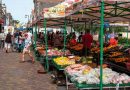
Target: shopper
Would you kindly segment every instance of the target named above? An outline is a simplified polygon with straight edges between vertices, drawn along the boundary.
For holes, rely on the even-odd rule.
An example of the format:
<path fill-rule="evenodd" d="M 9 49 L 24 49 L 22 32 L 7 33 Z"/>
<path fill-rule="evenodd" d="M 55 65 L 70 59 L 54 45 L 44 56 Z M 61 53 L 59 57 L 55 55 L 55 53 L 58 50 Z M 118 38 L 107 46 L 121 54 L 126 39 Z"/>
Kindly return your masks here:
<path fill-rule="evenodd" d="M 47 33 L 48 45 L 51 45 L 51 36 L 50 32 L 47 32 Z"/>
<path fill-rule="evenodd" d="M 28 29 L 27 31 L 24 35 L 26 36 L 24 36 L 25 40 L 25 43 L 22 55 L 22 61 L 20 61 L 21 63 L 25 62 L 25 54 L 28 54 L 30 57 L 32 61 L 33 64 L 35 62 L 30 50 L 30 48 L 32 44 L 32 37 L 33 37 L 31 33 L 30 33 Z"/>
<path fill-rule="evenodd" d="M 51 35 L 51 46 L 55 45 L 54 44 L 53 38 L 54 40 L 54 34 L 56 33 L 52 32 Z"/>
<path fill-rule="evenodd" d="M 4 46 L 4 44 L 5 40 L 4 42 L 5 38 L 5 34 L 3 29 L 2 32 L 0 34 L 0 46 L 3 50 Z"/>
<path fill-rule="evenodd" d="M 108 43 L 110 38 L 110 34 L 107 30 L 105 33 L 105 43 Z"/>
<path fill-rule="evenodd" d="M 40 41 L 43 43 L 45 43 L 44 34 L 43 32 L 40 32 L 39 37 Z"/>
<path fill-rule="evenodd" d="M 13 50 L 14 48 L 16 52 L 18 49 L 18 43 L 19 31 L 16 31 L 13 36 L 14 41 L 13 46 Z"/>
<path fill-rule="evenodd" d="M 5 47 L 6 53 L 10 52 L 10 50 L 12 42 L 12 36 L 10 30 L 8 30 L 8 33 L 5 39 Z"/>
<path fill-rule="evenodd" d="M 69 42 L 72 37 L 72 32 L 68 34 L 67 33 L 67 37 L 66 40 L 68 44 Z"/>
<path fill-rule="evenodd" d="M 83 32 L 81 32 L 78 38 L 78 42 L 81 43 L 82 43 L 82 40 Z"/>
<path fill-rule="evenodd" d="M 61 44 L 61 40 L 59 34 L 59 32 L 57 31 L 54 37 L 54 47 L 59 47 Z"/>
<path fill-rule="evenodd" d="M 92 35 L 90 34 L 90 30 L 86 30 L 88 31 L 85 33 L 85 36 L 84 34 L 82 38 L 83 42 L 83 50 L 82 54 L 85 55 L 85 56 L 90 54 L 90 49 L 92 45 L 93 39 Z"/>
<path fill-rule="evenodd" d="M 20 30 L 18 40 L 18 52 L 22 52 L 22 51 L 23 46 L 22 48 L 23 44 L 22 46 L 23 42 L 22 32 Z"/>

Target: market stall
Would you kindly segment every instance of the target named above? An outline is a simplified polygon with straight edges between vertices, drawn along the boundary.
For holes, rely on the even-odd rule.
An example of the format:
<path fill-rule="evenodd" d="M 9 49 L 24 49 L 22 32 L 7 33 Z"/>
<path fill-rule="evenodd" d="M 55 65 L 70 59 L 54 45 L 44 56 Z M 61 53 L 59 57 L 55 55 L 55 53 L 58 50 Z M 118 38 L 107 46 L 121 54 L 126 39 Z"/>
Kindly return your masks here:
<path fill-rule="evenodd" d="M 103 1 L 93 0 L 85 0 L 83 1 L 77 0 L 79 4 L 80 1 L 80 4 L 75 6 L 76 7 L 72 9 L 68 11 L 69 10 L 67 10 L 66 9 L 74 4 L 76 4 L 72 2 L 74 1 L 69 0 L 71 1 L 71 5 L 69 1 L 69 4 L 65 2 L 53 8 L 45 9 L 44 10 L 44 23 L 41 24 L 44 24 L 45 32 L 45 42 L 46 53 L 45 53 L 47 69 L 48 71 L 48 54 L 47 50 L 48 50 L 46 31 L 46 27 L 51 26 L 55 26 L 56 24 L 60 24 L 58 25 L 61 26 L 65 25 L 65 30 L 63 31 L 66 31 L 66 22 L 68 26 L 71 23 L 67 21 L 71 21 L 73 20 L 72 18 L 77 18 L 75 17 L 80 16 L 82 19 L 83 17 L 81 16 L 85 14 L 84 18 L 85 17 L 90 18 L 98 20 L 101 19 L 100 26 L 101 24 L 100 35 L 100 48 L 98 48 L 99 54 L 100 66 L 100 70 L 99 69 L 97 70 L 101 72 L 100 73 L 98 72 L 98 79 L 96 78 L 98 82 L 99 83 L 86 83 L 82 85 L 81 84 L 76 82 L 76 84 L 72 79 L 72 81 L 77 88 L 82 89 L 84 88 L 87 89 L 94 86 L 100 86 L 100 90 L 103 90 L 103 88 L 108 87 L 115 87 L 116 84 L 112 84 L 115 82 L 109 82 L 108 84 L 104 85 L 103 82 L 104 79 L 103 78 L 104 72 L 103 67 L 102 65 L 104 60 L 105 60 L 104 56 L 103 45 L 103 39 L 104 31 L 103 33 L 104 27 L 104 18 L 112 21 L 113 20 L 128 20 L 129 18 L 129 13 L 130 13 L 128 9 L 127 9 L 130 2 L 116 2 L 119 0 L 115 1 L 111 1 L 107 0 Z M 53 62 L 54 66 L 58 69 L 61 70 L 65 69 L 57 64 L 60 62 L 62 61 L 57 62 L 56 60 L 58 59 L 54 59 Z M 125 79 L 123 78 L 121 82 L 123 82 L 128 83 L 128 84 L 120 84 L 120 86 L 129 86 L 129 84 L 128 82 L 130 81 L 124 81 L 130 77 L 126 75 L 125 74 Z M 66 35 L 64 32 L 64 49 L 63 49 L 65 52 L 66 44 Z M 118 73 L 108 68 L 105 68 L 112 73 Z M 66 17 L 65 20 L 58 20 L 54 18 L 64 19 L 61 17 Z M 120 78 L 120 74 L 118 78 L 116 78 L 116 81 L 119 82 L 121 81 L 117 79 Z M 68 74 L 67 76 L 66 74 L 67 79 L 65 80 L 71 79 L 71 77 L 69 78 Z M 67 17 L 67 16 L 71 15 L 71 17 L 71 19 Z M 97 6 L 95 6 L 95 1 L 96 3 Z M 72 65 L 74 62 L 71 62 Z M 60 13 L 58 12 L 56 11 L 60 11 Z M 101 14 L 100 16 L 100 12 L 101 10 Z M 67 61 L 68 64 L 70 62 Z M 115 53 L 111 53 L 114 54 L 115 56 Z M 66 11 L 67 11 L 67 13 L 66 15 Z M 80 11 L 79 12 L 75 12 L 78 11 Z M 123 13 L 124 11 L 125 13 L 125 14 Z M 111 17 L 115 16 L 114 17 L 114 18 Z M 47 19 L 48 21 L 48 22 L 46 21 Z M 63 64 L 65 64 L 64 63 L 60 63 Z M 105 9 L 104 7 L 105 4 Z M 61 7 L 60 9 L 58 8 Z M 81 11 L 78 10 L 83 10 Z M 90 66 L 89 69 L 90 71 Z M 74 14 L 72 15 L 70 14 Z M 67 62 L 65 61 L 63 60 L 65 62 Z M 113 8 L 114 7 L 116 8 Z M 76 15 L 77 14 L 79 15 Z M 49 18 L 51 19 L 48 19 Z M 119 53 L 118 54 L 119 56 Z M 120 62 L 120 59 L 119 60 Z M 67 65 L 68 66 L 69 64 Z M 122 77 L 122 74 L 121 75 Z"/>
<path fill-rule="evenodd" d="M 43 10 L 43 14 L 44 20 L 42 19 L 38 22 L 42 22 L 40 23 L 44 24 L 45 33 L 44 37 L 45 35 L 45 39 L 46 53 L 46 59 L 47 71 L 49 66 L 48 63 L 48 59 L 47 61 L 48 57 L 47 50 L 48 50 L 48 46 L 47 41 L 48 43 L 47 38 L 47 34 L 46 27 L 51 27 L 57 25 L 61 25 L 63 27 L 64 25 L 64 42 L 63 49 L 65 52 L 66 46 L 66 27 L 67 25 L 71 25 L 71 23 L 67 21 L 70 21 L 70 18 L 66 19 L 68 18 L 64 18 L 70 15 L 76 11 L 78 10 L 76 9 L 75 9 L 74 5 L 76 5 L 80 3 L 81 5 L 82 1 L 83 0 L 79 0 L 73 1 L 75 0 L 69 1 L 68 0 L 64 2 L 55 6 L 50 8 L 46 8 Z M 61 20 L 62 19 L 64 20 Z"/>

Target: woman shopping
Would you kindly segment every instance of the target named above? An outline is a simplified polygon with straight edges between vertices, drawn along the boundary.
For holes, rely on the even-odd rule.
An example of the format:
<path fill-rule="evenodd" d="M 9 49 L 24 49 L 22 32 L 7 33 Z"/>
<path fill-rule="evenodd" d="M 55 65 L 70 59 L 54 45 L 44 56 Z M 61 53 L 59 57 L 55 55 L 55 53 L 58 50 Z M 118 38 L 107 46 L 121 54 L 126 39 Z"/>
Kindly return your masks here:
<path fill-rule="evenodd" d="M 26 35 L 24 37 L 25 39 L 24 44 L 25 42 L 23 51 L 22 56 L 22 61 L 20 61 L 21 63 L 25 62 L 25 54 L 28 54 L 30 57 L 33 64 L 35 62 L 31 52 L 30 49 L 30 48 L 32 44 L 32 35 L 29 31 L 28 29 L 27 32 L 23 35 Z"/>
<path fill-rule="evenodd" d="M 12 36 L 10 32 L 10 30 L 8 30 L 8 33 L 5 39 L 5 47 L 6 53 L 10 52 L 11 45 L 12 41 Z"/>

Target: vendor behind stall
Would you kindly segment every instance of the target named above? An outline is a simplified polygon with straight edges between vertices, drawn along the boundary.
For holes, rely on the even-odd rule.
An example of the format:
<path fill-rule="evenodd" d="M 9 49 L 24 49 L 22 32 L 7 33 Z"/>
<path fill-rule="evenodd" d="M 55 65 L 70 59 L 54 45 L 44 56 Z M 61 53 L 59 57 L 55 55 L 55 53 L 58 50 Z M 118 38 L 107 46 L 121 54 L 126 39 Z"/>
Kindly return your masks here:
<path fill-rule="evenodd" d="M 77 44 L 76 40 L 76 36 L 74 34 L 73 36 L 70 40 L 69 42 L 71 47 L 72 46 L 73 46 Z"/>
<path fill-rule="evenodd" d="M 109 41 L 109 45 L 114 45 L 114 46 L 118 44 L 118 37 L 111 37 Z"/>
<path fill-rule="evenodd" d="M 90 54 L 90 49 L 92 45 L 93 40 L 93 36 L 90 34 L 90 30 L 86 30 L 88 31 L 85 33 L 85 36 L 84 34 L 82 38 L 83 42 L 83 49 L 82 54 L 85 55 L 85 56 Z"/>
<path fill-rule="evenodd" d="M 81 32 L 78 38 L 78 42 L 81 43 L 82 43 L 82 40 L 83 32 Z"/>
<path fill-rule="evenodd" d="M 54 36 L 54 37 L 53 41 L 54 39 L 53 43 L 54 41 L 54 47 L 60 47 L 62 43 L 61 44 L 61 39 L 59 33 L 59 32 L 58 30 Z"/>

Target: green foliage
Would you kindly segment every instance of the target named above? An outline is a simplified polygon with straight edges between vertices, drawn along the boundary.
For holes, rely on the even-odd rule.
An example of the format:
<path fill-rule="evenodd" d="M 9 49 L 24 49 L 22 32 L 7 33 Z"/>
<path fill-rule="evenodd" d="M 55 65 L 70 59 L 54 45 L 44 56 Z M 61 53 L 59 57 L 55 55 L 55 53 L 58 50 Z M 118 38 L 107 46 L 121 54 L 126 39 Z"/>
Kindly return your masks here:
<path fill-rule="evenodd" d="M 118 33 L 119 32 L 126 32 L 127 31 L 127 27 L 119 26 L 113 26 L 115 27 L 110 27 L 110 32 L 112 32 L 113 31 Z"/>
<path fill-rule="evenodd" d="M 78 32 L 84 31 L 85 29 L 85 25 L 81 24 L 77 24 L 73 25 L 74 30 Z"/>
<path fill-rule="evenodd" d="M 127 41 L 129 45 L 130 43 L 130 39 L 124 38 L 119 38 L 118 41 L 119 44 L 127 44 Z"/>
<path fill-rule="evenodd" d="M 89 29 L 90 27 L 90 25 L 88 24 L 86 24 L 86 28 L 85 28 L 85 24 L 74 24 L 73 27 L 75 31 L 80 32 L 84 32 L 85 30 L 85 29 Z"/>
<path fill-rule="evenodd" d="M 124 26 L 112 26 L 109 28 L 109 32 L 113 32 L 114 31 L 116 33 L 123 32 L 127 32 L 128 28 Z M 85 24 L 74 24 L 73 26 L 74 30 L 78 32 L 85 31 Z M 100 25 L 98 24 L 93 24 L 93 26 L 91 26 L 91 32 L 99 32 L 100 30 Z M 89 29 L 90 27 L 90 25 L 88 23 L 86 26 L 86 29 Z"/>

